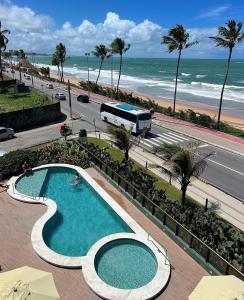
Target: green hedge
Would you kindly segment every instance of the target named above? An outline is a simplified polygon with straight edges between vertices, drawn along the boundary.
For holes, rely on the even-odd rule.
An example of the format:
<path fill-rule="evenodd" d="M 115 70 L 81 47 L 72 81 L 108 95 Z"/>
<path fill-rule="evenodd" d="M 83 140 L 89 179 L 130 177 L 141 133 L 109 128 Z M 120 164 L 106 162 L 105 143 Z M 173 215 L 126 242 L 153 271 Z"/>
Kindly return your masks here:
<path fill-rule="evenodd" d="M 239 270 L 243 273 L 244 271 L 244 232 L 219 217 L 213 210 L 209 209 L 206 212 L 202 206 L 196 205 L 192 202 L 188 202 L 183 208 L 181 202 L 168 199 L 164 190 L 158 190 L 156 186 L 156 178 L 147 173 L 145 169 L 136 167 L 132 161 L 117 161 L 113 159 L 106 148 L 102 149 L 98 146 L 91 143 L 86 145 L 87 149 L 93 154 L 90 158 L 92 160 L 98 158 L 111 167 L 112 170 L 117 173 L 134 186 L 161 208 L 178 221 L 205 243 Z"/>
<path fill-rule="evenodd" d="M 108 97 L 114 98 L 127 103 L 143 107 L 147 109 L 152 109 L 156 112 L 160 113 L 180 119 L 205 127 L 212 129 L 217 129 L 217 123 L 215 119 L 210 117 L 206 114 L 202 114 L 194 111 L 190 109 L 186 110 L 181 110 L 173 114 L 171 106 L 167 108 L 160 106 L 154 101 L 149 98 L 146 100 L 136 96 L 133 96 L 133 93 L 128 93 L 124 91 L 120 90 L 116 94 L 116 90 L 109 87 L 105 87 L 97 84 L 93 82 L 89 82 L 90 90 L 95 93 Z M 239 129 L 222 122 L 220 124 L 220 131 L 237 136 L 238 137 L 244 138 L 244 130 Z M 80 85 L 84 90 L 88 90 L 88 81 L 81 81 Z"/>
<path fill-rule="evenodd" d="M 34 151 L 28 150 L 19 150 L 11 152 L 7 154 L 0 158 L 0 180 L 8 179 L 13 176 L 17 176 L 23 172 L 22 167 L 23 163 L 26 161 L 33 167 L 45 164 L 52 163 L 67 163 L 77 165 L 83 168 L 86 168 L 90 166 L 88 157 L 86 153 L 81 151 L 80 148 L 77 144 L 70 142 L 67 143 L 63 142 L 55 142 L 36 149 Z"/>

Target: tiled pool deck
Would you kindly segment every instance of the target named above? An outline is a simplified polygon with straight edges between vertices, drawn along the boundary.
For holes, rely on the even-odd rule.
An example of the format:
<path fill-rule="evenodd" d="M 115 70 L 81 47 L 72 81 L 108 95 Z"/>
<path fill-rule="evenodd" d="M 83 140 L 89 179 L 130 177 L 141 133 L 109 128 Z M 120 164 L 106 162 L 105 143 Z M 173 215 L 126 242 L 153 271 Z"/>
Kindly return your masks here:
<path fill-rule="evenodd" d="M 94 299 L 99 299 L 89 288 L 84 279 L 81 270 L 67 269 L 63 269 L 50 265 L 37 256 L 31 244 L 31 231 L 35 222 L 47 209 L 45 206 L 34 204 L 27 204 L 11 199 L 6 192 L 0 192 L 0 263 L 3 272 L 25 265 L 27 265 L 45 270 L 53 273 L 56 285 L 62 299 L 82 299 L 87 300 Z M 202 276 L 208 273 L 190 257 L 175 243 L 163 232 L 147 218 L 97 172 L 93 169 L 89 169 L 88 172 L 136 221 L 153 237 L 167 248 L 169 257 L 173 268 L 168 286 L 165 290 L 157 299 L 168 300 L 186 300 L 188 296 L 196 285 Z"/>

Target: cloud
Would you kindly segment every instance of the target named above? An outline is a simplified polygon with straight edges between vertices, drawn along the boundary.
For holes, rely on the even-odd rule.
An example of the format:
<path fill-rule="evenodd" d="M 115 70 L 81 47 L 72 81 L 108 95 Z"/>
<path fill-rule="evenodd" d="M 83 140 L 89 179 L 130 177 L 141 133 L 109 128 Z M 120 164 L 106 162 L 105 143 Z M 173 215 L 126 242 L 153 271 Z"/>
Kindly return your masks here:
<path fill-rule="evenodd" d="M 121 19 L 119 15 L 113 12 L 108 12 L 105 17 L 104 21 L 96 24 L 88 20 L 81 20 L 79 25 L 74 27 L 68 19 L 60 28 L 53 29 L 54 20 L 46 15 L 39 15 L 29 8 L 15 5 L 10 2 L 4 2 L 4 4 L 0 4 L 0 13 L 3 28 L 7 28 L 11 30 L 10 40 L 8 45 L 8 49 L 18 49 L 22 48 L 26 51 L 53 53 L 56 45 L 61 41 L 66 45 L 68 55 L 82 55 L 86 52 L 93 50 L 95 45 L 102 43 L 109 46 L 114 38 L 120 37 L 132 45 L 126 55 L 134 57 L 174 57 L 178 53 L 170 54 L 166 53 L 166 46 L 161 44 L 162 36 L 168 32 L 168 29 L 161 26 L 147 19 L 139 23 L 126 19 Z M 201 42 L 197 45 L 184 51 L 184 57 L 212 57 L 225 56 L 226 52 L 216 47 L 212 41 L 207 37 L 217 33 L 216 28 L 188 28 L 192 39 Z M 240 47 L 238 51 L 240 52 L 242 48 Z"/>
<path fill-rule="evenodd" d="M 53 23 L 53 21 L 49 16 L 45 15 L 37 15 L 34 11 L 27 7 L 20 7 L 16 5 L 14 5 L 10 2 L 5 0 L 4 4 L 0 4 L 0 12 L 1 20 L 5 27 L 17 32 L 27 32 L 31 31 L 36 32 L 42 31 L 45 27 L 46 28 L 50 27 Z"/>
<path fill-rule="evenodd" d="M 225 12 L 229 10 L 230 10 L 231 6 L 229 5 L 222 5 L 208 11 L 197 16 L 197 19 L 209 18 L 218 17 L 220 16 Z"/>

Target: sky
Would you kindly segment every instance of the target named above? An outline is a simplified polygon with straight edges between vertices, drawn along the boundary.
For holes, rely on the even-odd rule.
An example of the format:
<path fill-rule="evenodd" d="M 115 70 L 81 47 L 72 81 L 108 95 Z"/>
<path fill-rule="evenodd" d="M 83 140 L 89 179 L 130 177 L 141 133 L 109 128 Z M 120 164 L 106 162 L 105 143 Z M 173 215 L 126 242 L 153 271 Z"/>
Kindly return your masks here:
<path fill-rule="evenodd" d="M 109 46 L 112 40 L 117 37 L 123 38 L 126 42 L 131 44 L 131 49 L 125 54 L 129 57 L 175 57 L 178 53 L 168 54 L 165 45 L 161 45 L 162 36 L 168 33 L 168 30 L 177 24 L 181 24 L 189 31 L 192 41 L 198 40 L 199 44 L 184 51 L 184 58 L 227 58 L 227 50 L 215 46 L 213 42 L 207 37 L 216 35 L 218 26 L 222 26 L 227 20 L 232 19 L 239 21 L 244 21 L 244 0 L 226 1 L 206 0 L 202 1 L 190 0 L 172 0 L 168 1 L 160 0 L 125 0 L 121 1 L 115 0 L 71 0 L 67 1 L 55 0 L 46 1 L 34 0 L 0 0 L 0 19 L 3 27 L 12 30 L 9 39 L 8 49 L 23 49 L 27 51 L 46 53 L 54 53 L 56 43 L 62 42 L 65 44 L 69 55 L 80 55 L 93 50 L 94 46 L 101 43 Z M 244 58 L 244 42 L 234 49 L 233 57 L 238 58 Z"/>

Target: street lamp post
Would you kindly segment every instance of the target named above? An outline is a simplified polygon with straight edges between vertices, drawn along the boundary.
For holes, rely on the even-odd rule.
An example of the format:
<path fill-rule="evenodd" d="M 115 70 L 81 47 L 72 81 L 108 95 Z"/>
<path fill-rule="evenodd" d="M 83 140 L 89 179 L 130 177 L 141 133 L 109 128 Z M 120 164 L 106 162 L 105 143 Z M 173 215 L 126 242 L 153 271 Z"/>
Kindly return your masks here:
<path fill-rule="evenodd" d="M 85 52 L 86 59 L 87 57 L 87 61 L 88 75 L 88 96 L 90 99 L 90 80 L 89 65 L 89 58 L 90 54 L 88 51 L 86 54 Z"/>

